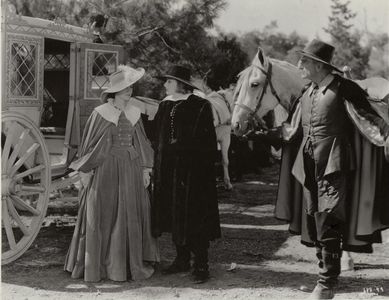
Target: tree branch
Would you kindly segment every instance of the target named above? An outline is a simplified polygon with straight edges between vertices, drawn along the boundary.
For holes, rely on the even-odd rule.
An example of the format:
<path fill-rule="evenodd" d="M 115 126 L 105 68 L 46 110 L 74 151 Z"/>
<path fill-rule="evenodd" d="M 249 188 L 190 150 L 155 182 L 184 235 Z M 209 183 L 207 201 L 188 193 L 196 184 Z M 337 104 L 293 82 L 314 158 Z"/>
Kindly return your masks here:
<path fill-rule="evenodd" d="M 179 51 L 173 48 L 169 45 L 168 44 L 166 41 L 159 32 L 156 32 L 156 34 L 162 41 L 166 47 L 172 51 L 177 54 L 182 54 Z"/>
<path fill-rule="evenodd" d="M 150 28 L 151 27 L 147 27 L 141 30 L 139 30 L 137 34 L 136 34 L 138 38 L 150 33 L 154 33 L 153 32 L 158 30 L 163 27 L 159 26 L 158 26 L 151 29 L 148 28 Z M 149 30 L 147 30 L 145 29 L 149 29 Z M 146 30 L 146 31 L 142 31 L 144 30 Z M 142 33 L 139 33 L 140 32 Z"/>

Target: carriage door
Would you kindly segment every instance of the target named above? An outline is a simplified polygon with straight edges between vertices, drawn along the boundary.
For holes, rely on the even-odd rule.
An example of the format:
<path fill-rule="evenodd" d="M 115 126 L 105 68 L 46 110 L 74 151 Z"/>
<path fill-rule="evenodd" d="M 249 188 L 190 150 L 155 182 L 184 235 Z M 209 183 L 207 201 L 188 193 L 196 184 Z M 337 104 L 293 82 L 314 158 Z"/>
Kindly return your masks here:
<path fill-rule="evenodd" d="M 101 92 L 109 86 L 109 75 L 116 71 L 119 63 L 122 63 L 123 57 L 123 50 L 122 46 L 114 45 L 91 43 L 77 43 L 75 47 L 77 65 L 75 79 L 76 100 L 75 115 L 75 132 L 71 130 L 76 134 L 72 134 L 72 143 L 79 145 L 82 132 L 88 118 L 95 107 L 101 104 L 100 99 Z"/>

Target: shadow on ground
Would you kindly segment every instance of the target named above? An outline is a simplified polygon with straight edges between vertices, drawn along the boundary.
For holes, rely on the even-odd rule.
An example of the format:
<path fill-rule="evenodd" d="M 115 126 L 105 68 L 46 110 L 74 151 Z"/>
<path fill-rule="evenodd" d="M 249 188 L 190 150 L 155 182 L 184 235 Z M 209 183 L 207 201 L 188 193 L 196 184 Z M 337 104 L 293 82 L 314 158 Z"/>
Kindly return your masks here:
<path fill-rule="evenodd" d="M 315 263 L 312 251 L 300 245 L 297 239 L 291 239 L 287 230 L 281 228 L 283 223 L 274 219 L 272 213 L 277 188 L 275 177 L 276 172 L 274 168 L 260 176 L 247 176 L 242 183 L 236 183 L 232 193 L 219 188 L 219 203 L 225 208 L 221 214 L 221 223 L 233 225 L 254 225 L 249 228 L 222 227 L 222 238 L 211 243 L 210 252 L 211 280 L 205 284 L 197 285 L 192 283 L 190 273 L 185 273 L 166 276 L 162 275 L 160 269 L 174 259 L 175 253 L 169 233 L 159 238 L 162 261 L 151 278 L 147 280 L 123 282 L 104 281 L 97 283 L 86 283 L 81 279 L 71 279 L 69 273 L 62 271 L 67 250 L 73 233 L 76 210 L 70 208 L 67 212 L 73 212 L 71 216 L 54 216 L 39 233 L 37 238 L 29 250 L 20 259 L 2 267 L 2 282 L 19 287 L 28 287 L 36 290 L 75 293 L 118 293 L 142 288 L 142 299 L 150 299 L 155 297 L 155 291 L 148 289 L 153 287 L 170 288 L 189 288 L 201 290 L 219 290 L 223 293 L 233 289 L 266 289 L 270 291 L 284 289 L 290 290 L 289 296 L 306 297 L 305 293 L 298 289 L 303 284 L 312 289 L 317 279 Z M 389 278 L 380 274 L 389 268 L 382 258 L 371 263 L 356 263 L 356 268 L 361 273 L 354 273 L 341 277 L 338 293 L 363 293 L 363 287 L 383 287 L 383 291 L 380 295 L 389 296 Z M 362 275 L 372 269 L 382 269 L 378 276 Z M 227 271 L 232 262 L 238 264 L 234 272 Z M 381 257 L 387 257 L 381 249 Z M 164 289 L 158 289 L 158 292 L 165 293 Z"/>
<path fill-rule="evenodd" d="M 5 283 L 49 291 L 94 293 L 98 292 L 113 293 L 142 288 L 158 287 L 171 288 L 186 288 L 216 290 L 225 290 L 241 288 L 247 289 L 268 288 L 286 288 L 297 291 L 301 285 L 313 287 L 317 278 L 316 274 L 308 272 L 291 272 L 269 269 L 269 265 L 264 263 L 281 259 L 286 259 L 286 263 L 294 263 L 287 257 L 281 258 L 274 255 L 288 235 L 288 232 L 271 230 L 257 230 L 253 233 L 247 230 L 223 229 L 223 239 L 212 243 L 210 250 L 211 270 L 212 277 L 210 281 L 201 285 L 192 284 L 190 272 L 166 276 L 161 274 L 160 269 L 168 264 L 174 256 L 174 250 L 171 244 L 170 235 L 163 235 L 160 241 L 162 261 L 152 278 L 147 280 L 123 282 L 103 281 L 96 283 L 86 283 L 80 279 L 71 279 L 69 273 L 63 271 L 63 264 L 74 226 L 60 228 L 53 226 L 42 229 L 33 247 L 29 250 L 18 260 L 2 268 L 2 281 Z M 389 279 L 371 279 L 352 277 L 343 277 L 338 293 L 362 292 L 361 286 L 370 287 L 384 287 L 384 292 L 379 295 L 389 296 Z M 372 265 L 358 264 L 356 268 L 381 268 L 388 269 L 389 265 Z M 231 262 L 239 264 L 234 272 L 227 271 Z M 313 261 L 306 261 L 312 266 Z"/>

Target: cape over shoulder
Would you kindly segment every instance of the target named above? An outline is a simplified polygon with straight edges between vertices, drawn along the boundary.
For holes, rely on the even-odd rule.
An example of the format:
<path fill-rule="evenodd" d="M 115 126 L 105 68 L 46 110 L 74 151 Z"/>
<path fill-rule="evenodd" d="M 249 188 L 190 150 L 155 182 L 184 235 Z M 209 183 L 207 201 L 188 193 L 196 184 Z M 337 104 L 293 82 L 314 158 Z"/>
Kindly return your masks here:
<path fill-rule="evenodd" d="M 191 95 L 188 99 L 187 101 L 191 106 L 200 110 L 201 110 L 205 107 L 203 106 L 209 106 L 211 110 L 212 109 L 212 105 L 209 100 L 202 98 L 196 95 Z"/>
<path fill-rule="evenodd" d="M 111 103 L 108 102 L 99 106 L 94 109 L 98 114 L 106 120 L 116 125 L 117 127 L 119 117 L 122 111 L 114 107 Z M 126 117 L 131 123 L 134 126 L 140 118 L 141 112 L 139 108 L 132 105 L 128 105 L 124 108 L 123 112 L 124 112 Z"/>
<path fill-rule="evenodd" d="M 189 96 L 188 99 L 188 100 L 192 101 L 196 101 L 197 102 L 203 104 L 209 103 L 210 102 L 206 99 L 193 94 Z"/>

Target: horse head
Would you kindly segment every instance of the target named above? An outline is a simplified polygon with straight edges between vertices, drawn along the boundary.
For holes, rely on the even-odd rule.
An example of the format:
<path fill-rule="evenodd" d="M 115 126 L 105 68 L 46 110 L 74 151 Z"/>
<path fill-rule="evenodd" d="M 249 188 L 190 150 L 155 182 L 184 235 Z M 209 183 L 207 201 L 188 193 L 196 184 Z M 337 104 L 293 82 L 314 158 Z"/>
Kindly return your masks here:
<path fill-rule="evenodd" d="M 291 99 L 293 95 L 298 95 L 304 84 L 298 68 L 289 63 L 268 58 L 264 55 L 263 51 L 260 47 L 258 52 L 254 58 L 251 65 L 240 73 L 234 96 L 236 100 L 232 118 L 232 124 L 235 134 L 240 135 L 246 133 L 251 123 L 255 123 L 260 125 L 264 124 L 262 118 L 279 104 L 289 111 Z"/>

